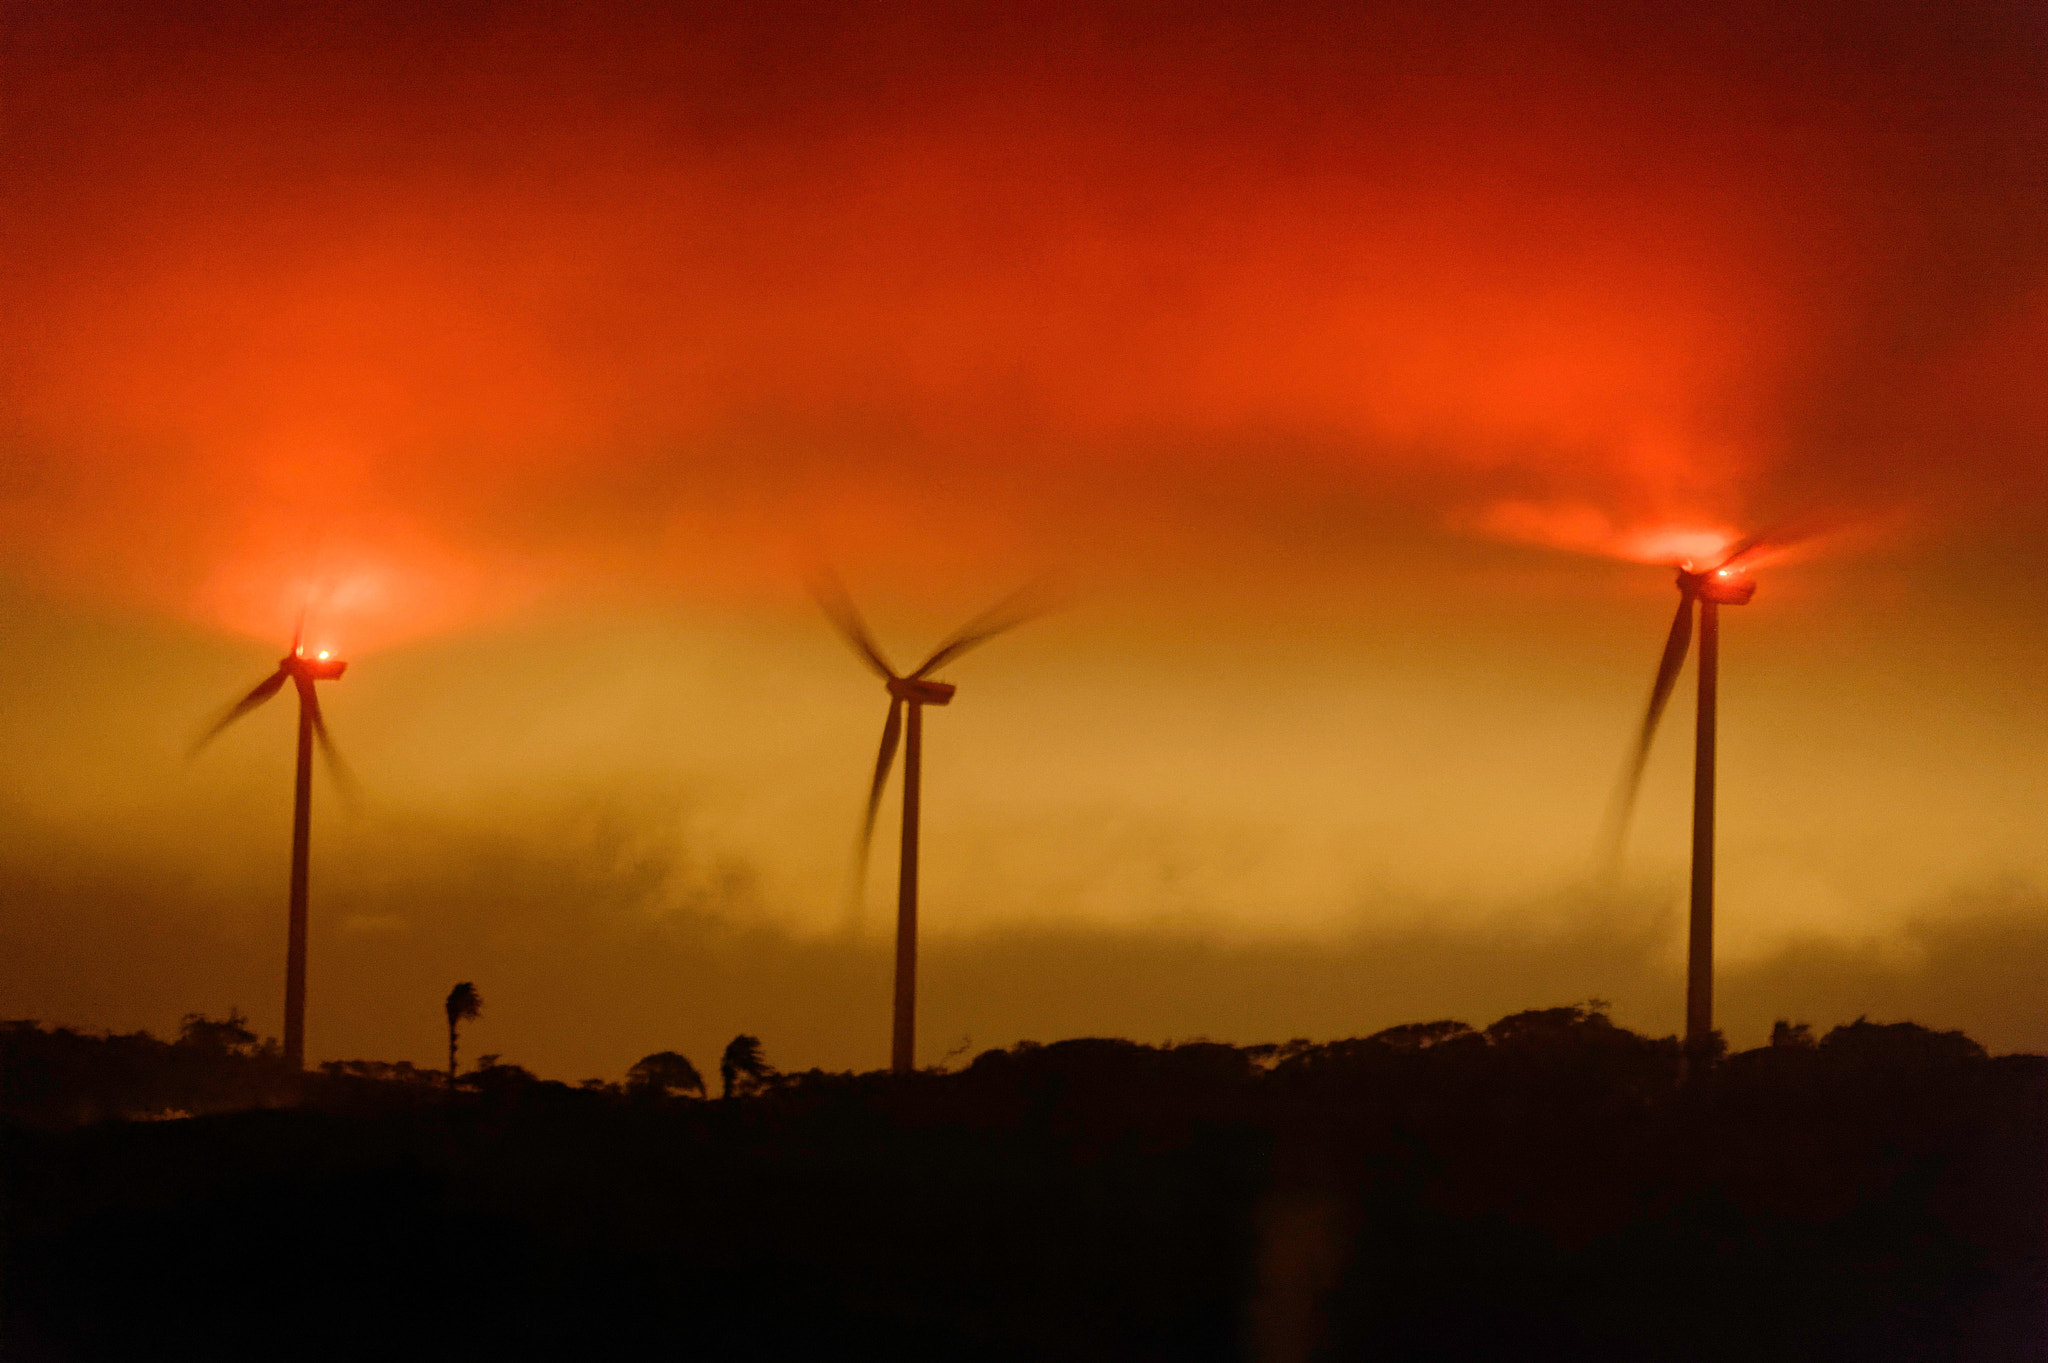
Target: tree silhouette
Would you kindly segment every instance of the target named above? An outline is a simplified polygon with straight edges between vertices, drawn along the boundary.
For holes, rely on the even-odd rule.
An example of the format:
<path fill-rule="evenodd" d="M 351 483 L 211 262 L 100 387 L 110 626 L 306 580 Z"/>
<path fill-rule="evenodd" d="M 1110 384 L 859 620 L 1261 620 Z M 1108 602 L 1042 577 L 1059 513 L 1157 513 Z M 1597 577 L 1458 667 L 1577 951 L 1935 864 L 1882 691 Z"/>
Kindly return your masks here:
<path fill-rule="evenodd" d="M 240 1056 L 252 1053 L 256 1047 L 258 1037 L 246 1026 L 248 1019 L 233 1007 L 226 1019 L 213 1019 L 199 1013 L 187 1014 L 182 1019 L 178 1044 L 209 1055 L 229 1055 Z"/>
<path fill-rule="evenodd" d="M 757 1088 L 775 1072 L 762 1057 L 760 1039 L 748 1034 L 739 1034 L 726 1046 L 720 1062 L 721 1098 L 731 1098 L 737 1091 L 743 1094 Z"/>
<path fill-rule="evenodd" d="M 451 1091 L 456 1079 L 459 1023 L 480 1017 L 482 1001 L 472 982 L 457 983 L 444 1002 L 449 1031 L 448 1084 Z"/>
<path fill-rule="evenodd" d="M 706 1085 L 695 1067 L 685 1056 L 673 1051 L 665 1051 L 644 1057 L 627 1071 L 627 1088 L 629 1092 L 664 1098 L 675 1092 L 695 1091 L 700 1098 L 706 1096 Z"/>
<path fill-rule="evenodd" d="M 1774 1022 L 1769 1044 L 1772 1049 L 1811 1049 L 1817 1045 L 1810 1024 L 1804 1023 L 1793 1024 L 1786 1020 L 1781 1019 Z"/>

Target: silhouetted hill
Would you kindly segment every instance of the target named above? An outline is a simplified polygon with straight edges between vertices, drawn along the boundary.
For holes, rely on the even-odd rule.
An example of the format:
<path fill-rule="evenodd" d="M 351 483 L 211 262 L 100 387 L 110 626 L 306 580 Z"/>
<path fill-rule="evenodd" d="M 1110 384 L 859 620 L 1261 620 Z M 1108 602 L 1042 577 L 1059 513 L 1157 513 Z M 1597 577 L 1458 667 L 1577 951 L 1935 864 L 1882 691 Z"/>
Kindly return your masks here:
<path fill-rule="evenodd" d="M 434 1073 L 359 1061 L 291 1081 L 252 1039 L 191 1029 L 176 1043 L 14 1027 L 6 1033 L 6 1356 L 54 1360 L 150 1357 L 613 1357 L 647 1340 L 664 1356 L 712 1358 L 1631 1360 L 2048 1359 L 2048 1059 L 1988 1056 L 1960 1034 L 1857 1022 L 1814 1041 L 1796 1028 L 1680 1082 L 1676 1043 L 1634 1035 L 1581 1008 L 1519 1013 L 1479 1032 L 1447 1021 L 1325 1044 L 1148 1046 L 1095 1038 L 990 1051 L 957 1073 L 779 1075 L 748 1097 L 705 1101 L 655 1084 L 565 1086 L 494 1064 L 449 1094 Z M 210 1112 L 187 1120 L 77 1122 L 105 1112 L 157 1113 Z"/>

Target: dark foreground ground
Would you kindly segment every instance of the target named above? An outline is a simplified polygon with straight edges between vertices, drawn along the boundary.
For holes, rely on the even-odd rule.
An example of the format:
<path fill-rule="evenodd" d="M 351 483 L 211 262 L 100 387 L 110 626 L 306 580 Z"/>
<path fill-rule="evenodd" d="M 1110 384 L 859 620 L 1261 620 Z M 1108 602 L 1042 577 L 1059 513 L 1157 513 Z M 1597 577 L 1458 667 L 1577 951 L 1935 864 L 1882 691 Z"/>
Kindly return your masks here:
<path fill-rule="evenodd" d="M 451 1097 L 410 1069 L 358 1064 L 307 1077 L 290 1107 L 274 1058 L 198 1029 L 178 1043 L 45 1032 L 17 1023 L 4 1036 L 5 1245 L 0 1314 L 5 1359 L 516 1358 L 1679 1360 L 2048 1360 L 2048 1059 L 1987 1056 L 1960 1035 L 1864 1024 L 1727 1058 L 1681 1087 L 1673 1043 L 1640 1038 L 1577 1008 L 1507 1018 L 1481 1034 L 1443 1023 L 1327 1045 L 1245 1049 L 1087 1040 L 987 1053 L 956 1074 L 788 1076 L 731 1101 L 537 1082 L 509 1066 L 487 1071 Z M 202 1112 L 177 1120 L 91 1120 L 121 1106 Z"/>

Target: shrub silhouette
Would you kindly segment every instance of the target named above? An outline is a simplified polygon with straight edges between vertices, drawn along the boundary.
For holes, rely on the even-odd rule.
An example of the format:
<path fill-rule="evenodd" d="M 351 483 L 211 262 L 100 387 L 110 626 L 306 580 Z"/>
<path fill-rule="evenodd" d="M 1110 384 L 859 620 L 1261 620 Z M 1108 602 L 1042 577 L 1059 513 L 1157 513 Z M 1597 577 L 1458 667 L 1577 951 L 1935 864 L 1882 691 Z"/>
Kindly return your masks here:
<path fill-rule="evenodd" d="M 706 1085 L 695 1067 L 685 1056 L 673 1051 L 664 1051 L 644 1057 L 628 1070 L 626 1088 L 627 1093 L 663 1099 L 674 1093 L 694 1091 L 700 1098 L 706 1096 Z"/>
<path fill-rule="evenodd" d="M 1810 1049 L 1816 1045 L 1810 1024 L 1804 1023 L 1794 1024 L 1782 1019 L 1774 1022 L 1769 1044 L 1772 1049 Z"/>
<path fill-rule="evenodd" d="M 247 1026 L 247 1019 L 235 1008 L 226 1019 L 211 1019 L 202 1014 L 188 1014 L 183 1017 L 177 1044 L 195 1052 L 216 1056 L 246 1056 L 254 1053 L 258 1047 L 258 1038 Z"/>

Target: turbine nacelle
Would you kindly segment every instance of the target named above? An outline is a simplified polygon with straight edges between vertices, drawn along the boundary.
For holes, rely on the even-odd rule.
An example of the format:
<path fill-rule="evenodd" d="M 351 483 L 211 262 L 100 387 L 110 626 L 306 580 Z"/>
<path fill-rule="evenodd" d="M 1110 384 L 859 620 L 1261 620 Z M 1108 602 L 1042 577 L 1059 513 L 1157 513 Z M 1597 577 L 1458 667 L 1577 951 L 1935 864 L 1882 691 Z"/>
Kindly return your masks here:
<path fill-rule="evenodd" d="M 891 696 L 898 700 L 921 705 L 946 705 L 952 700 L 957 688 L 952 684 L 918 678 L 892 678 L 887 682 L 886 689 Z"/>
<path fill-rule="evenodd" d="M 342 676 L 347 666 L 346 661 L 333 658 L 329 652 L 323 650 L 310 657 L 297 650 L 281 659 L 280 670 L 307 681 L 334 680 Z"/>
<path fill-rule="evenodd" d="M 1678 571 L 1678 581 L 1681 591 L 1690 592 L 1702 600 L 1721 605 L 1744 605 L 1750 602 L 1756 592 L 1756 583 L 1735 567 L 1724 567 L 1703 572 L 1692 572 L 1683 568 Z"/>

